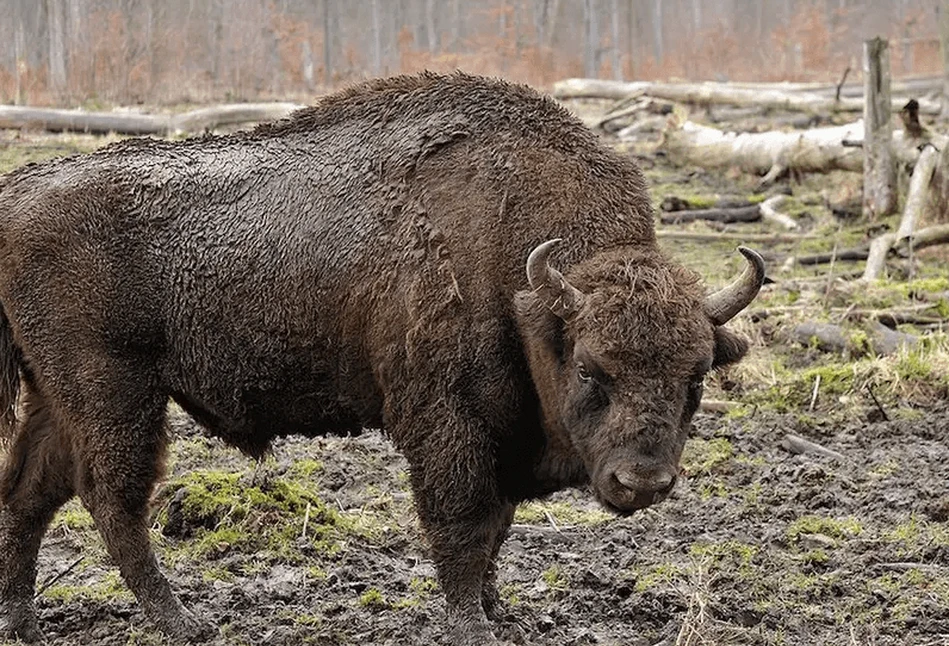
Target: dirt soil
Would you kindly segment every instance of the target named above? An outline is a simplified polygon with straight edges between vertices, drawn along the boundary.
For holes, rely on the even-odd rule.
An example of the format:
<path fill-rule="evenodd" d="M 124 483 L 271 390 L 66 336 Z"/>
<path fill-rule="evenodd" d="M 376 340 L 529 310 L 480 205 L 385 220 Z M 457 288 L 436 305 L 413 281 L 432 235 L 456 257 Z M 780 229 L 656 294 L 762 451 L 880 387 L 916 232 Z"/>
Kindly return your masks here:
<path fill-rule="evenodd" d="M 520 517 L 500 556 L 500 579 L 507 612 L 498 634 L 518 644 L 655 646 L 679 644 L 819 644 L 932 645 L 949 643 L 949 589 L 945 575 L 948 552 L 949 478 L 949 410 L 931 410 L 903 422 L 858 420 L 843 426 L 803 426 L 795 416 L 755 415 L 737 421 L 701 414 L 684 463 L 689 472 L 667 502 L 626 518 L 606 518 L 586 491 L 560 493 L 541 513 Z M 207 559 L 178 561 L 169 572 L 186 605 L 223 627 L 218 644 L 442 644 L 443 600 L 432 582 L 434 572 L 412 514 L 405 482 L 405 462 L 382 435 L 371 431 L 358 438 L 281 441 L 273 459 L 257 468 L 230 449 L 201 438 L 189 420 L 179 416 L 175 424 L 171 479 L 199 469 L 233 471 L 258 480 L 285 478 L 294 461 L 321 461 L 312 478 L 320 496 L 348 514 L 372 513 L 384 529 L 368 538 L 350 537 L 335 554 L 307 551 L 299 562 L 272 561 L 251 569 L 256 553 L 226 548 Z M 126 592 L 112 594 L 40 595 L 40 617 L 52 644 L 164 644 Z M 68 567 L 86 547 L 95 554 L 95 532 L 71 530 L 56 525 L 42 550 L 41 581 Z M 95 587 L 116 575 L 104 559 L 66 574 L 55 585 Z M 843 455 L 843 459 L 789 453 L 779 445 L 788 432 L 804 435 Z M 161 550 L 169 554 L 180 541 L 165 540 Z"/>

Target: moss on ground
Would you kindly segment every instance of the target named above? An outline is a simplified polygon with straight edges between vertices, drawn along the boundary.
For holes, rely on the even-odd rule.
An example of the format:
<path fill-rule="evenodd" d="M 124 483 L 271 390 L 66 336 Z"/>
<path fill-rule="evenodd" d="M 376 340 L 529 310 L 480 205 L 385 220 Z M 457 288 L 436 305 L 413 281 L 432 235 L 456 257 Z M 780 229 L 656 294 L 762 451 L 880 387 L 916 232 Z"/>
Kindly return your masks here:
<path fill-rule="evenodd" d="M 193 528 L 192 535 L 169 551 L 170 556 L 205 559 L 219 557 L 230 551 L 250 553 L 264 561 L 280 560 L 287 562 L 301 562 L 303 547 L 323 553 L 332 553 L 339 549 L 339 538 L 351 524 L 321 499 L 313 485 L 288 478 L 273 478 L 259 484 L 248 484 L 246 474 L 213 471 L 195 471 L 176 478 L 169 483 L 169 491 L 185 490 L 180 509 L 187 527 Z M 168 521 L 166 512 L 159 519 Z"/>
<path fill-rule="evenodd" d="M 690 475 L 708 475 L 726 470 L 729 463 L 735 456 L 735 448 L 727 438 L 718 437 L 709 439 L 691 438 L 686 442 L 681 461 L 682 468 Z"/>
<path fill-rule="evenodd" d="M 612 520 L 614 516 L 602 510 L 595 508 L 591 509 L 583 508 L 566 501 L 533 501 L 519 505 L 515 512 L 514 522 L 524 524 L 549 524 L 551 517 L 557 525 L 571 525 L 580 526 L 598 525 Z"/>

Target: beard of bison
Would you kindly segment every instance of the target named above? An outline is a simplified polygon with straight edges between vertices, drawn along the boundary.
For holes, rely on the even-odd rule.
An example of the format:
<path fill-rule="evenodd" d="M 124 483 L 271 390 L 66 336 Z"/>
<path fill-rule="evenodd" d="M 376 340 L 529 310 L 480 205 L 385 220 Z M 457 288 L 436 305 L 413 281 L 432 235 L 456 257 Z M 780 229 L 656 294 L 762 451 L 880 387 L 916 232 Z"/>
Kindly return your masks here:
<path fill-rule="evenodd" d="M 531 276 L 532 290 L 517 293 L 517 312 L 548 434 L 548 447 L 535 476 L 551 485 L 590 483 L 598 500 L 613 513 L 627 514 L 664 499 L 675 485 L 682 450 L 701 399 L 704 378 L 712 369 L 739 361 L 747 351 L 747 342 L 718 325 L 737 311 L 735 303 L 711 313 L 698 276 L 690 270 L 670 262 L 654 249 L 602 253 L 572 268 L 569 281 L 547 264 L 544 275 Z M 750 264 L 735 290 L 756 293 L 764 274 L 757 254 L 742 250 Z"/>

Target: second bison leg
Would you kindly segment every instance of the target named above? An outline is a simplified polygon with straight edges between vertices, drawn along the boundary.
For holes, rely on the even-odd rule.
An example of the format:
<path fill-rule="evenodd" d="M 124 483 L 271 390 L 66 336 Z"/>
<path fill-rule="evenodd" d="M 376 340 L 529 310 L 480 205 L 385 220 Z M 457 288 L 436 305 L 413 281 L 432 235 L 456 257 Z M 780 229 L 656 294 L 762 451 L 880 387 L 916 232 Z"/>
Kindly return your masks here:
<path fill-rule="evenodd" d="M 24 414 L 0 477 L 0 590 L 0 640 L 19 638 L 25 641 L 36 641 L 42 637 L 38 628 L 33 599 L 36 576 L 37 555 L 43 535 L 56 510 L 73 495 L 72 464 L 68 440 L 61 435 L 44 403 L 28 383 L 24 383 Z"/>
<path fill-rule="evenodd" d="M 147 533 L 147 508 L 154 484 L 160 475 L 166 440 L 164 430 L 165 399 L 133 375 L 125 375 L 113 369 L 110 374 L 123 377 L 120 394 L 113 391 L 109 397 L 90 398 L 85 401 L 108 401 L 110 405 L 75 417 L 76 435 L 81 438 L 78 489 L 80 497 L 92 515 L 112 558 L 118 566 L 122 576 L 147 615 L 165 634 L 181 640 L 204 640 L 213 636 L 213 629 L 185 610 L 172 591 L 169 583 L 160 570 Z"/>

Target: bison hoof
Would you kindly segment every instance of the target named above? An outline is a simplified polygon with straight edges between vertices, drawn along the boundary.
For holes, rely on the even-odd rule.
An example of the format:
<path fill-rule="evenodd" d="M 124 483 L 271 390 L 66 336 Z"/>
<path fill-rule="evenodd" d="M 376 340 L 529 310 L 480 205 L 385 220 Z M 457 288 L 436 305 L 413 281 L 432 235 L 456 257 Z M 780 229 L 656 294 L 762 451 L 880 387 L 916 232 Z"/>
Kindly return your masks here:
<path fill-rule="evenodd" d="M 480 620 L 468 621 L 460 620 L 456 620 L 453 629 L 449 631 L 450 639 L 449 643 L 458 646 L 510 646 L 505 642 L 501 642 L 497 639 L 486 621 Z"/>
<path fill-rule="evenodd" d="M 159 627 L 166 636 L 174 638 L 175 642 L 196 643 L 206 642 L 216 637 L 218 633 L 217 628 L 214 624 L 200 620 L 189 612 L 183 610 L 174 620 L 162 621 Z"/>

